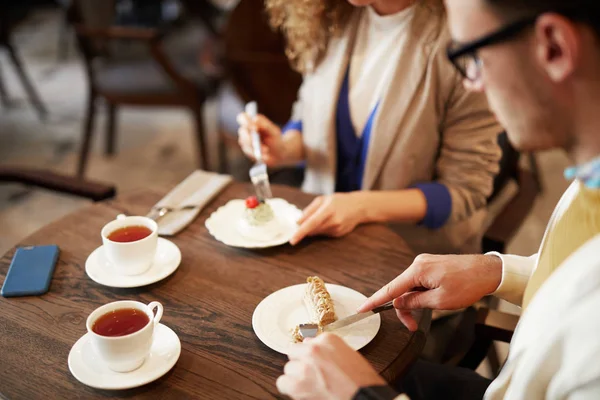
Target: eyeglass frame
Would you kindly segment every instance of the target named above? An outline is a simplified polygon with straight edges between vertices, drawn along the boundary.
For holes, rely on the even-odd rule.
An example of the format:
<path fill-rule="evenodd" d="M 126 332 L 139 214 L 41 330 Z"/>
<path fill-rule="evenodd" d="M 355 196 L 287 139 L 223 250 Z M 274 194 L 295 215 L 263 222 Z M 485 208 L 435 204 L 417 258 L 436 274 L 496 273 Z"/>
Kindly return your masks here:
<path fill-rule="evenodd" d="M 470 78 L 465 70 L 460 66 L 456 60 L 460 57 L 467 55 L 473 56 L 474 61 L 477 61 L 476 53 L 481 48 L 500 43 L 511 39 L 517 36 L 525 29 L 537 21 L 539 15 L 535 15 L 524 18 L 508 24 L 478 39 L 463 44 L 456 48 L 452 48 L 454 42 L 449 43 L 446 51 L 448 59 L 461 74 L 465 79 L 476 82 L 477 78 Z"/>

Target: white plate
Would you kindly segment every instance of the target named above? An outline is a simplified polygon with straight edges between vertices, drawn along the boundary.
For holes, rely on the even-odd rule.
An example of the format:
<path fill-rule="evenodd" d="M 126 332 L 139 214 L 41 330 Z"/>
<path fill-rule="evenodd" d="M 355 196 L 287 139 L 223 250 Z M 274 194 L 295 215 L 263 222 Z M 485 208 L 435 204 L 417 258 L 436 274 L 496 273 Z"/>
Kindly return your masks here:
<path fill-rule="evenodd" d="M 306 284 L 300 284 L 285 288 L 273 293 L 260 302 L 254 312 L 252 322 L 255 333 L 262 342 L 272 349 L 280 353 L 287 354 L 290 347 L 294 345 L 290 331 L 298 324 L 310 322 L 309 317 L 302 300 L 306 289 Z M 339 336 L 351 347 L 355 350 L 362 348 L 372 340 L 380 329 L 381 316 L 377 314 L 352 325 L 333 331 Z M 357 308 L 366 300 L 366 296 L 354 290 L 340 285 L 325 284 L 334 302 L 336 316 L 340 319 L 355 313 Z"/>
<path fill-rule="evenodd" d="M 87 275 L 94 281 L 105 286 L 120 288 L 130 288 L 144 286 L 154 283 L 163 279 L 172 274 L 179 267 L 181 260 L 181 253 L 178 247 L 169 240 L 158 237 L 157 249 L 153 264 L 147 271 L 142 274 L 131 276 L 125 276 L 117 274 L 112 265 L 106 258 L 102 246 L 93 251 L 86 261 L 85 267 Z"/>
<path fill-rule="evenodd" d="M 181 351 L 180 340 L 173 330 L 162 324 L 158 324 L 155 329 L 150 354 L 139 368 L 131 372 L 121 373 L 110 370 L 96 354 L 91 344 L 89 332 L 77 341 L 70 351 L 68 358 L 69 368 L 74 377 L 82 383 L 93 388 L 109 390 L 117 390 L 128 389 L 141 386 L 151 382 L 163 376 L 173 367 L 179 358 Z"/>
<path fill-rule="evenodd" d="M 241 233 L 239 228 L 241 219 L 244 218 L 244 213 L 246 208 L 245 201 L 240 199 L 232 200 L 218 209 L 207 219 L 205 224 L 210 234 L 217 240 L 229 246 L 244 248 L 265 248 L 277 246 L 287 243 L 291 238 L 297 229 L 297 222 L 303 213 L 295 206 L 282 199 L 277 198 L 266 200 L 272 208 L 279 227 L 279 234 L 274 238 L 270 240 L 258 240 L 245 236 Z"/>

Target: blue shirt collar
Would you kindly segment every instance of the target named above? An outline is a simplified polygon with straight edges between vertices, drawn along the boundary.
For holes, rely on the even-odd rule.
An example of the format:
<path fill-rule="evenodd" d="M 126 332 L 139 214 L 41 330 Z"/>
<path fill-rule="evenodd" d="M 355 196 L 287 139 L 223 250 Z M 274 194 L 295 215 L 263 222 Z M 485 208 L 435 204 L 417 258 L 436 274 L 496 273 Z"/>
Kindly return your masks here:
<path fill-rule="evenodd" d="M 596 157 L 596 158 L 584 164 L 579 166 L 575 166 L 567 168 L 564 173 L 565 177 L 569 180 L 577 179 L 583 182 L 586 187 L 594 189 L 600 189 L 600 157 Z"/>

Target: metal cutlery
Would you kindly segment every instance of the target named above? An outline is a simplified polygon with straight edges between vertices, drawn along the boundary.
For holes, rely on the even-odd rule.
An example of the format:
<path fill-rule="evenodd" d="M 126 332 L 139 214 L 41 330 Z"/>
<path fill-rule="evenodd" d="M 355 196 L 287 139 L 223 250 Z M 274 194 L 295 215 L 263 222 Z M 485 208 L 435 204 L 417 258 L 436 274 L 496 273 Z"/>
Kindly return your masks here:
<path fill-rule="evenodd" d="M 299 327 L 300 333 L 303 338 L 315 338 L 320 332 L 330 332 L 350 325 L 384 311 L 394 309 L 393 302 L 388 302 L 367 312 L 355 314 L 339 320 L 325 326 L 321 329 L 318 324 L 300 324 Z"/>
<path fill-rule="evenodd" d="M 266 165 L 263 160 L 262 156 L 260 134 L 253 128 L 251 132 L 252 145 L 256 162 L 254 166 L 250 170 L 249 174 L 255 189 L 258 200 L 263 201 L 272 197 L 271 189 Z M 257 108 L 257 102 L 251 102 L 246 105 L 245 110 L 246 113 L 251 120 L 254 120 L 258 113 Z"/>
<path fill-rule="evenodd" d="M 166 215 L 173 212 L 185 211 L 192 210 L 199 208 L 199 206 L 195 205 L 187 205 L 179 207 L 155 207 L 152 212 L 147 216 L 156 221 L 162 218 Z"/>

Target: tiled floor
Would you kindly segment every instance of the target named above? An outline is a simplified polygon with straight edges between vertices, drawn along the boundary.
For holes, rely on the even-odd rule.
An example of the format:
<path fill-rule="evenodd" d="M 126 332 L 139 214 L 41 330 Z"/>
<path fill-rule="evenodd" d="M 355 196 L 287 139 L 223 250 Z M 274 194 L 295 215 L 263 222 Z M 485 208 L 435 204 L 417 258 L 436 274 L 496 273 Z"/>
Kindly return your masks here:
<path fill-rule="evenodd" d="M 50 119 L 42 124 L 26 103 L 21 89 L 6 58 L 0 53 L 0 62 L 10 92 L 15 100 L 11 109 L 0 109 L 0 162 L 43 167 L 70 173 L 74 172 L 81 127 L 86 86 L 83 68 L 72 51 L 69 61 L 56 62 L 57 14 L 47 12 L 39 14 L 20 29 L 16 38 L 28 70 L 50 111 Z M 146 186 L 157 187 L 165 191 L 189 174 L 195 167 L 195 155 L 191 152 L 193 139 L 191 121 L 184 112 L 169 110 L 145 110 L 127 109 L 119 114 L 118 154 L 110 159 L 102 156 L 99 142 L 103 137 L 104 120 L 100 117 L 94 150 L 89 167 L 88 177 L 116 184 L 120 192 Z M 0 254 L 17 242 L 44 225 L 86 204 L 86 201 L 13 185 L 0 185 Z M 528 255 L 536 251 L 551 211 L 567 185 L 561 173 L 567 163 L 565 156 L 558 151 L 538 155 L 545 185 L 545 191 L 509 248 L 512 253 Z M 214 111 L 208 110 L 207 116 L 215 115 Z"/>

